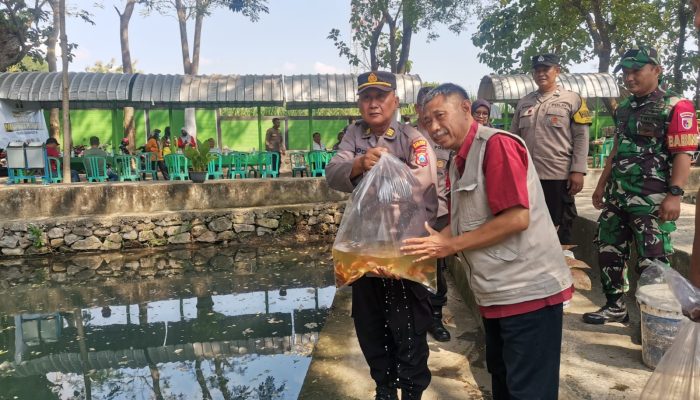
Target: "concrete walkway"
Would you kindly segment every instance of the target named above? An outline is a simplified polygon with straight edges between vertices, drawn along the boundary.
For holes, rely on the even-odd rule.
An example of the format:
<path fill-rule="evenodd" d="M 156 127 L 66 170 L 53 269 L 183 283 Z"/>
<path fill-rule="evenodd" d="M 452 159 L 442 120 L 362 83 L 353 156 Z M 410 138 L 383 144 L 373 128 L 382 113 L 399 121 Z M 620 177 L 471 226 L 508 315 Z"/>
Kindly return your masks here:
<path fill-rule="evenodd" d="M 577 291 L 569 306 L 565 309 L 560 379 L 560 399 L 620 400 L 637 399 L 652 372 L 641 360 L 639 312 L 634 299 L 634 287 L 628 295 L 627 302 L 630 306 L 631 320 L 628 324 L 589 325 L 582 322 L 581 317 L 584 312 L 595 310 L 604 302 L 592 243 L 595 221 L 599 212 L 590 205 L 591 189 L 586 189 L 576 198 L 580 217 L 575 226 L 575 237 L 580 246 L 574 250 L 575 255 L 593 266 L 589 271 L 593 286 L 591 291 Z M 445 319 L 454 339 L 446 344 L 430 340 L 431 353 L 429 363 L 434 378 L 423 399 L 491 399 L 490 377 L 485 369 L 483 334 L 478 320 L 458 293 L 451 275 L 448 280 L 450 289 Z M 333 310 L 322 332 L 299 399 L 317 400 L 372 399 L 374 386 L 369 376 L 369 371 L 358 345 L 350 313 L 350 291 L 346 289 L 338 292 L 334 301 Z M 694 228 L 694 206 L 684 204 L 677 231 L 672 235 L 679 260 L 685 263 L 691 248 Z M 688 268 L 678 265 L 680 270 Z"/>
<path fill-rule="evenodd" d="M 369 375 L 369 369 L 361 352 L 350 315 L 351 293 L 350 289 L 341 289 L 336 294 L 331 312 L 322 331 L 299 398 L 305 400 L 360 400 L 373 399 L 375 386 Z M 452 399 L 490 399 L 490 378 L 485 369 L 483 337 L 477 321 L 468 310 L 466 305 L 457 293 L 452 279 L 448 279 L 448 306 L 443 310 L 445 323 L 452 335 L 452 341 L 445 343 L 436 342 L 429 336 L 430 355 L 429 364 L 432 374 L 431 387 L 424 393 L 423 400 Z"/>

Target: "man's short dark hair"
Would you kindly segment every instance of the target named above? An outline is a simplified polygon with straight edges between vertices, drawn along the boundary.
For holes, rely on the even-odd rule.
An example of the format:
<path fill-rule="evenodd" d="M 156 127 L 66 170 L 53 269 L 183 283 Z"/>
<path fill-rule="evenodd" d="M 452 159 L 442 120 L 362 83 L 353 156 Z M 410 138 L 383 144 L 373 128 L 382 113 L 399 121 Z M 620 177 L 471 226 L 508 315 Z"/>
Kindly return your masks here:
<path fill-rule="evenodd" d="M 278 118 L 273 118 L 272 121 L 273 123 L 278 122 L 281 120 Z"/>
<path fill-rule="evenodd" d="M 90 137 L 89 142 L 91 146 L 99 145 L 100 144 L 100 140 L 99 137 L 95 136 L 91 136 L 93 137 Z"/>
<path fill-rule="evenodd" d="M 434 88 L 427 93 L 425 95 L 420 104 L 424 106 L 436 97 L 442 95 L 446 97 L 453 95 L 457 95 L 463 99 L 461 100 L 470 100 L 469 96 L 465 89 L 460 86 L 456 84 L 450 83 L 444 83 Z"/>
<path fill-rule="evenodd" d="M 57 145 L 59 144 L 56 138 L 51 137 L 46 140 L 46 145 L 53 144 Z"/>
<path fill-rule="evenodd" d="M 416 104 L 421 105 L 423 104 L 423 99 L 425 98 L 426 94 L 430 92 L 431 90 L 435 88 L 435 86 L 425 86 L 421 87 L 417 95 L 416 100 Z"/>

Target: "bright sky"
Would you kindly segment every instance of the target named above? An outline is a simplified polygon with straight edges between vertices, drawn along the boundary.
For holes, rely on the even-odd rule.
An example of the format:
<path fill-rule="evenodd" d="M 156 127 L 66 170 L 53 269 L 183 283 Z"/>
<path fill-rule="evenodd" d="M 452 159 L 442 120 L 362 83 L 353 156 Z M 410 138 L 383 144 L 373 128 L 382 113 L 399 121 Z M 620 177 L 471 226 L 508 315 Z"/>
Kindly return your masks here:
<path fill-rule="evenodd" d="M 239 15 L 223 8 L 217 9 L 204 21 L 199 74 L 277 74 L 352 73 L 352 69 L 345 58 L 340 57 L 331 40 L 325 39 L 332 28 L 340 29 L 345 40 L 349 42 L 351 30 L 349 23 L 350 0 L 268 0 L 270 14 L 263 14 L 256 24 Z M 426 32 L 420 32 L 413 37 L 410 58 L 413 62 L 412 73 L 420 75 L 424 82 L 453 82 L 462 85 L 471 93 L 476 93 L 481 78 L 492 71 L 477 60 L 477 50 L 470 40 L 476 24 L 458 36 L 443 27 L 439 28 L 440 39 L 426 43 Z M 130 26 L 130 43 L 132 59 L 137 61 L 136 68 L 146 73 L 183 74 L 178 25 L 174 16 L 163 16 L 155 12 L 147 16 L 142 15 L 145 7 L 137 5 Z M 89 0 L 68 0 L 69 4 L 88 4 L 96 25 L 92 26 L 76 18 L 71 18 L 67 21 L 69 41 L 79 44 L 70 71 L 83 71 L 97 61 L 108 62 L 113 58 L 120 66 L 119 19 L 113 5 L 123 9 L 122 0 L 102 0 L 104 8 L 95 8 Z M 594 64 L 572 67 L 573 72 L 591 72 L 597 70 Z M 192 21 L 188 27 L 191 49 L 194 26 Z"/>
<path fill-rule="evenodd" d="M 349 0 L 268 0 L 270 14 L 263 14 L 257 23 L 252 23 L 242 16 L 221 8 L 205 19 L 202 38 L 200 74 L 278 74 L 351 73 L 352 69 L 345 58 L 339 56 L 331 40 L 325 39 L 332 28 L 340 29 L 345 39 L 349 39 Z M 472 45 L 469 31 L 456 36 L 443 27 L 438 40 L 427 44 L 425 31 L 413 36 L 410 58 L 413 62 L 413 73 L 420 75 L 423 81 L 456 82 L 475 94 L 481 77 L 491 72 L 486 66 L 479 63 L 476 57 L 477 49 Z M 132 58 L 138 61 L 136 67 L 146 73 L 183 73 L 178 26 L 176 18 L 155 13 L 148 16 L 140 15 L 144 8 L 138 5 L 130 23 L 130 43 Z M 94 15 L 95 27 L 73 18 L 67 21 L 69 41 L 79 44 L 70 71 L 81 71 L 98 61 L 109 62 L 113 57 L 120 66 L 119 19 L 112 5 L 123 8 L 120 0 L 104 0 L 104 9 L 88 8 Z M 73 4 L 93 3 L 86 0 L 68 0 Z M 193 23 L 188 28 L 192 47 Z"/>

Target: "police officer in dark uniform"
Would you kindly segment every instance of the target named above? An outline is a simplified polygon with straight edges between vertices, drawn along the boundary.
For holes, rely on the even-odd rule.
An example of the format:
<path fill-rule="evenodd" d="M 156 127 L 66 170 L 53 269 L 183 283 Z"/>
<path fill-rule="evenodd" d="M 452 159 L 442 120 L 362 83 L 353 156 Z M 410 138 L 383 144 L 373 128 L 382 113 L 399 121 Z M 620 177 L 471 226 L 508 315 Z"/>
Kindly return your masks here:
<path fill-rule="evenodd" d="M 429 145 L 433 148 L 436 156 L 437 183 L 438 201 L 438 209 L 436 223 L 431 227 L 437 231 L 442 231 L 449 223 L 449 216 L 448 203 L 449 189 L 447 185 L 447 168 L 451 159 L 452 151 L 444 148 L 433 141 L 427 131 L 421 124 L 422 102 L 425 96 L 433 87 L 422 87 L 418 93 L 415 106 L 418 117 L 418 122 L 416 127 L 424 136 L 428 141 Z M 433 324 L 429 330 L 434 339 L 441 342 L 449 341 L 451 338 L 450 332 L 444 327 L 442 310 L 447 301 L 447 284 L 445 275 L 447 270 L 446 258 L 439 258 L 437 261 L 437 292 L 431 295 L 431 304 L 433 308 Z"/>
<path fill-rule="evenodd" d="M 426 335 L 433 322 L 428 290 L 416 282 L 396 279 L 380 269 L 361 278 L 352 284 L 352 314 L 358 339 L 376 386 L 376 399 L 387 400 L 398 400 L 397 389 L 401 389 L 403 400 L 420 399 L 432 379 L 427 364 L 429 352 Z M 337 153 L 326 166 L 326 178 L 330 187 L 340 191 L 351 192 L 360 182 L 364 174 L 374 166 L 384 152 L 391 153 L 408 165 L 419 183 L 413 190 L 413 198 L 425 207 L 430 220 L 434 223 L 437 207 L 435 156 L 423 135 L 411 126 L 399 123 L 395 118 L 399 103 L 396 93 L 396 78 L 391 72 L 366 72 L 358 76 L 358 105 L 363 119 L 348 127 Z"/>

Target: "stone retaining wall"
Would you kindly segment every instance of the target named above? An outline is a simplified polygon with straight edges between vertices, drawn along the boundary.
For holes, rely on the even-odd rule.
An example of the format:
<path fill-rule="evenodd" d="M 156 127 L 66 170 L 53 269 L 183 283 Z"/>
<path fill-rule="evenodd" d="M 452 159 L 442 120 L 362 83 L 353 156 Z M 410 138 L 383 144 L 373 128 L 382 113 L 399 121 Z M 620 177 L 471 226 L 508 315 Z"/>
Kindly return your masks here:
<path fill-rule="evenodd" d="M 47 220 L 43 219 L 32 222 L 12 222 L 0 223 L 0 258 L 60 253 L 111 251 L 133 248 L 141 248 L 200 243 L 234 243 L 243 241 L 252 237 L 267 236 L 273 237 L 282 234 L 294 234 L 299 242 L 337 233 L 345 203 L 319 203 L 317 204 L 172 212 L 127 216 L 95 216 Z"/>

